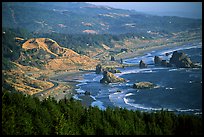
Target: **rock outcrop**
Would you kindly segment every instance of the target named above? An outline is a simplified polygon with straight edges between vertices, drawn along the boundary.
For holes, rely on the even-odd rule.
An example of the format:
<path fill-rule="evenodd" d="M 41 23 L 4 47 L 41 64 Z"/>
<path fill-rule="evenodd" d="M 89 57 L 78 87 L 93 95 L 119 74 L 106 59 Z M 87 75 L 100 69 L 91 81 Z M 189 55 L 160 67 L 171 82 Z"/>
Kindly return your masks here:
<path fill-rule="evenodd" d="M 139 82 L 134 84 L 133 83 L 133 88 L 140 89 L 154 88 L 156 85 L 150 82 Z"/>
<path fill-rule="evenodd" d="M 96 67 L 96 74 L 100 74 L 102 70 L 102 68 L 101 64 L 98 64 Z"/>
<path fill-rule="evenodd" d="M 146 65 L 142 59 L 139 64 L 139 68 L 147 68 L 147 63 Z"/>
<path fill-rule="evenodd" d="M 164 60 L 158 56 L 155 56 L 154 58 L 154 62 L 156 66 L 170 67 L 172 66 L 170 63 L 165 60 Z"/>
<path fill-rule="evenodd" d="M 161 65 L 162 60 L 163 59 L 158 56 L 156 56 L 155 55 L 154 60 L 155 65 Z"/>
<path fill-rule="evenodd" d="M 186 54 L 182 52 L 174 51 L 172 57 L 170 59 L 170 63 L 175 65 L 176 67 L 183 68 L 188 68 L 195 67 L 195 66 L 192 62 L 189 57 L 188 58 Z"/>
<path fill-rule="evenodd" d="M 161 66 L 166 67 L 171 67 L 172 65 L 168 62 L 166 60 L 162 60 L 161 62 Z"/>
<path fill-rule="evenodd" d="M 108 83 L 106 84 L 111 83 L 125 82 L 125 79 L 117 77 L 113 74 L 111 72 L 105 71 L 103 73 L 103 77 L 100 81 L 100 83 Z"/>
<path fill-rule="evenodd" d="M 108 67 L 104 68 L 104 71 L 107 71 L 113 73 L 121 73 L 121 71 L 113 67 Z"/>
<path fill-rule="evenodd" d="M 115 60 L 114 56 L 111 56 L 111 61 L 115 61 Z"/>

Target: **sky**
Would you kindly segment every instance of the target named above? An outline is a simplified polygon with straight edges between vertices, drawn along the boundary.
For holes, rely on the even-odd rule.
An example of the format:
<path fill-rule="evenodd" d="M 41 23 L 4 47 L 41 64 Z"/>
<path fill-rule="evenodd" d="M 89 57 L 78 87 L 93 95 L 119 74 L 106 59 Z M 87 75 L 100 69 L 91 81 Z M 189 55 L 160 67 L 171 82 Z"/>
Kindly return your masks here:
<path fill-rule="evenodd" d="M 176 16 L 194 18 L 198 18 L 202 19 L 202 2 L 88 2 L 95 5 L 102 5 L 111 7 L 115 8 L 124 9 L 133 10 L 150 14 L 158 15 L 163 16 Z"/>

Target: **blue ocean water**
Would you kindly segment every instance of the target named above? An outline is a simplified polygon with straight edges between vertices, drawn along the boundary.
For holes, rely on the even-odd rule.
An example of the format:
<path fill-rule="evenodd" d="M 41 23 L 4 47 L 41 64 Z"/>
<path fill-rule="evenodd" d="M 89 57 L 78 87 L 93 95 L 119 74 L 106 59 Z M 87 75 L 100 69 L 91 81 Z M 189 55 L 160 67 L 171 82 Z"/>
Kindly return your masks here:
<path fill-rule="evenodd" d="M 198 43 L 190 44 L 171 49 L 166 48 L 158 51 L 154 51 L 150 52 L 143 56 L 124 60 L 124 63 L 129 64 L 138 64 L 141 59 L 148 64 L 148 68 L 142 69 L 137 68 L 139 67 L 133 67 L 119 68 L 122 73 L 118 73 L 114 75 L 124 78 L 128 81 L 124 83 L 120 83 L 102 84 L 99 82 L 102 77 L 102 74 L 95 74 L 94 72 L 83 75 L 84 79 L 80 81 L 81 83 L 77 85 L 78 89 L 75 90 L 78 92 L 82 92 L 89 91 L 91 94 L 91 96 L 94 100 L 91 105 L 93 106 L 97 106 L 102 109 L 106 109 L 108 107 L 121 107 L 134 110 L 148 111 L 152 111 L 164 109 L 164 110 L 173 111 L 177 113 L 184 113 L 202 115 L 202 68 L 175 68 L 159 67 L 154 65 L 153 60 L 155 55 L 159 56 L 164 59 L 169 60 L 172 54 L 175 50 L 184 52 L 190 57 L 193 62 L 196 62 L 202 65 L 202 42 Z M 154 89 L 141 89 L 139 90 L 131 88 L 133 84 L 141 81 L 148 81 L 153 83 L 157 85 Z M 82 95 L 76 95 L 75 98 L 79 100 Z M 170 53 L 167 57 L 165 53 Z M 122 92 L 117 92 L 119 90 Z"/>

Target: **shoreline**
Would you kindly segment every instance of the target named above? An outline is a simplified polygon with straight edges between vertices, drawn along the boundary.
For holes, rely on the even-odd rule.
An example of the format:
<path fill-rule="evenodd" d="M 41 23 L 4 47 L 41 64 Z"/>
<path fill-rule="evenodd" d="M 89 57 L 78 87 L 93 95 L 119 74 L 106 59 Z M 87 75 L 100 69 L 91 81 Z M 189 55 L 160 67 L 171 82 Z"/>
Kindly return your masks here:
<path fill-rule="evenodd" d="M 54 74 L 49 77 L 52 79 L 60 79 L 63 81 L 61 82 L 66 82 L 72 87 L 69 94 L 70 96 L 70 98 L 74 96 L 77 93 L 75 89 L 78 87 L 76 85 L 80 83 L 80 82 L 75 81 L 78 80 L 73 77 L 74 76 L 78 76 L 78 78 L 82 78 L 83 80 L 83 75 L 91 72 L 95 72 L 92 70 L 87 71 L 80 70 L 82 71 L 77 71 L 61 72 L 58 74 Z M 184 45 L 188 43 L 193 43 L 191 42 L 186 42 L 182 43 L 179 43 L 175 45 L 164 45 L 149 47 L 145 49 L 144 48 L 142 49 L 137 50 L 131 53 L 125 53 L 129 55 L 122 59 L 129 59 L 134 58 L 145 55 L 145 54 L 154 50 L 163 50 L 165 49 L 178 47 Z M 84 95 L 79 97 L 79 98 L 83 100 L 80 100 L 83 106 L 87 107 L 91 106 L 92 102 L 96 101 L 89 95 Z M 117 65 L 117 68 L 122 68 L 122 66 L 118 67 Z M 115 61 L 118 62 L 118 60 Z M 121 64 L 124 65 L 126 64 Z M 124 54 L 123 56 L 125 56 Z M 127 65 L 126 67 L 128 67 Z"/>
<path fill-rule="evenodd" d="M 144 47 L 136 50 L 132 52 L 127 52 L 122 55 L 117 56 L 116 54 L 116 59 L 117 57 L 116 61 L 120 61 L 120 58 L 124 59 L 128 59 L 137 57 L 142 56 L 146 53 L 150 52 L 154 50 L 162 50 L 166 48 L 173 48 L 177 47 L 191 43 L 199 42 L 201 40 L 193 40 L 195 41 L 182 42 L 174 44 L 170 43 L 166 44 L 167 45 L 163 45 L 148 47 Z M 172 45 L 169 45 L 170 44 Z M 124 56 L 126 57 L 123 57 Z"/>
<path fill-rule="evenodd" d="M 165 50 L 172 49 L 178 47 L 178 48 L 182 46 L 183 45 L 185 44 L 181 44 L 182 45 L 173 45 L 173 46 L 171 45 L 167 46 L 163 47 L 165 46 L 160 46 L 149 48 L 145 50 L 140 51 L 140 54 L 138 54 L 135 56 L 130 57 L 130 58 L 128 57 L 127 59 L 135 58 L 141 56 L 145 55 L 145 54 L 150 52 L 154 50 L 157 51 L 163 50 L 167 49 Z M 85 95 L 83 96 L 78 97 L 83 100 L 81 100 L 82 105 L 87 106 L 91 106 L 91 105 L 95 100 L 90 96 Z M 129 66 L 125 66 L 128 67 L 133 66 L 131 65 Z M 121 67 L 116 67 L 119 68 L 123 68 Z M 188 43 L 184 43 L 186 44 Z"/>

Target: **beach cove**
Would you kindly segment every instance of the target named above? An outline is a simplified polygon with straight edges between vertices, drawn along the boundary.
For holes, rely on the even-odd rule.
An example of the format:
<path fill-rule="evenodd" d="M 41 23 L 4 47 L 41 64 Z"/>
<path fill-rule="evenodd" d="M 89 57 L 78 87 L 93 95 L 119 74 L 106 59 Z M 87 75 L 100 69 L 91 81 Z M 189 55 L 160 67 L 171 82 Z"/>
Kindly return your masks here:
<path fill-rule="evenodd" d="M 189 72 L 189 78 L 190 78 L 187 82 L 190 90 L 197 88 L 197 92 L 195 96 L 201 97 L 200 94 L 202 95 L 202 86 L 201 69 L 182 69 L 170 68 L 154 67 L 153 62 L 153 56 L 158 55 L 168 60 L 174 50 L 183 50 L 188 53 L 195 52 L 201 52 L 202 43 L 198 42 L 193 44 L 189 43 L 178 47 L 174 46 L 174 47 L 169 46 L 164 48 L 158 47 L 153 50 L 146 50 L 142 56 L 138 56 L 133 58 L 125 59 L 123 64 L 129 64 L 131 67 L 118 68 L 121 72 L 114 75 L 119 76 L 128 80 L 128 82 L 119 84 L 113 83 L 108 85 L 104 85 L 99 82 L 102 77 L 102 74 L 95 74 L 95 72 L 76 72 L 68 75 L 64 74 L 59 77 L 52 78 L 56 79 L 63 81 L 75 81 L 75 87 L 73 90 L 73 98 L 81 101 L 84 106 L 96 106 L 103 110 L 109 107 L 121 107 L 134 110 L 148 111 L 166 109 L 177 112 L 181 113 L 185 113 L 202 114 L 202 99 L 199 98 L 189 109 L 188 103 L 183 109 L 181 104 L 180 107 L 175 107 L 172 103 L 161 105 L 159 100 L 166 100 L 166 97 L 170 97 L 176 88 L 171 86 L 170 83 L 168 87 L 169 80 L 168 82 L 165 78 L 161 81 L 161 75 L 169 74 L 168 77 L 180 74 L 181 78 L 185 77 Z M 152 76 L 155 80 L 161 83 L 157 84 L 161 87 L 147 92 L 145 91 L 137 91 L 131 87 L 133 83 L 138 80 L 130 77 L 139 77 L 138 81 L 143 80 L 152 81 L 148 78 L 151 76 L 146 77 L 147 74 Z M 148 69 L 140 69 L 136 66 L 141 59 L 145 61 L 148 65 Z M 189 57 L 196 61 L 202 63 L 202 54 L 198 53 L 199 57 Z M 144 98 L 151 100 L 151 96 L 155 96 L 155 92 L 159 97 L 154 98 L 155 100 L 152 99 L 148 105 L 143 103 L 148 101 Z M 175 99 L 172 95 L 171 100 L 178 104 L 178 103 L 183 104 L 182 103 L 177 101 L 180 99 Z M 189 99 L 188 95 L 184 97 L 187 98 L 183 103 L 184 105 L 187 100 L 187 103 Z M 163 97 L 162 92 L 167 92 L 168 94 Z M 90 92 L 90 95 L 83 94 L 87 91 Z M 165 53 L 169 53 L 169 57 L 164 56 Z M 135 103 L 135 99 L 139 100 L 138 104 Z M 183 83 L 184 78 L 179 82 Z M 121 90 L 123 92 L 117 92 L 117 90 Z M 145 92 L 151 94 L 144 95 Z M 179 88 L 183 90 L 183 86 Z M 161 82 L 165 80 L 164 84 Z M 158 78 L 155 77 L 157 74 Z"/>

